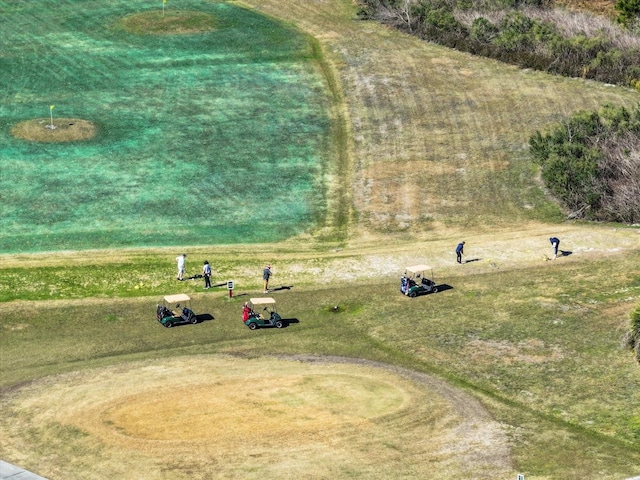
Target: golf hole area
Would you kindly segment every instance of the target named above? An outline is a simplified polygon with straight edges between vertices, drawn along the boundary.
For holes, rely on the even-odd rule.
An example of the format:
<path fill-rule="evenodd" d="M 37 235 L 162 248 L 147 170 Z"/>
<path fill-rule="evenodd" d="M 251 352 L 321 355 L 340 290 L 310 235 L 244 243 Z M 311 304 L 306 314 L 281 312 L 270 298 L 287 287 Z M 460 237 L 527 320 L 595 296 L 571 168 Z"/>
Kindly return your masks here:
<path fill-rule="evenodd" d="M 8 393 L 4 402 L 7 414 L 1 420 L 4 433 L 0 446 L 7 453 L 30 456 L 22 462 L 48 478 L 80 479 L 85 478 L 342 478 L 355 471 L 358 478 L 446 478 L 452 472 L 477 478 L 497 478 L 510 473 L 508 449 L 502 431 L 486 414 L 472 419 L 440 392 L 376 364 L 335 363 L 331 361 L 304 361 L 270 358 L 248 359 L 215 355 L 159 359 L 48 377 Z"/>
<path fill-rule="evenodd" d="M 132 14 L 128 15 L 121 20 L 120 27 L 132 33 L 141 34 L 172 35 L 202 33 L 214 30 L 215 25 L 213 16 L 205 12 L 194 11 L 190 10 L 180 10 L 166 9 L 165 11 L 157 10 Z"/>
<path fill-rule="evenodd" d="M 40 118 L 23 121 L 15 125 L 11 130 L 12 136 L 25 140 L 36 142 L 62 143 L 80 141 L 91 139 L 96 135 L 97 129 L 96 125 L 89 121 L 77 118 L 54 118 L 52 123 L 51 119 Z"/>

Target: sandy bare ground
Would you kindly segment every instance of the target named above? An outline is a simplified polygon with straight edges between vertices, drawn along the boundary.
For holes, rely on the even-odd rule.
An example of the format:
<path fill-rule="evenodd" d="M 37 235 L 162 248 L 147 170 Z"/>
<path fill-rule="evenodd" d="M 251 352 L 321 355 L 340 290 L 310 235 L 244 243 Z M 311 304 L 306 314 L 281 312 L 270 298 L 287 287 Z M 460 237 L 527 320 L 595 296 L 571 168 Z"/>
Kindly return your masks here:
<path fill-rule="evenodd" d="M 50 479 L 157 478 L 423 478 L 506 478 L 513 476 L 506 434 L 476 399 L 429 376 L 366 361 L 314 357 L 245 359 L 220 356 L 203 356 L 173 360 L 170 366 L 154 360 L 48 378 L 4 394 L 1 449 Z"/>

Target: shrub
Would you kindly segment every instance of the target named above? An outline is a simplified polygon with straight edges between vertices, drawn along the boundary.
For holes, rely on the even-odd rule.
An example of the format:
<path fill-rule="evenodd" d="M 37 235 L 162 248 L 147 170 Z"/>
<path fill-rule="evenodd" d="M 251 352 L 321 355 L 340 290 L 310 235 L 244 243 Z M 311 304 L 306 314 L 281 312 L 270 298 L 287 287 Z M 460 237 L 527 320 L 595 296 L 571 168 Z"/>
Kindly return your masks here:
<path fill-rule="evenodd" d="M 463 31 L 464 27 L 456 20 L 452 13 L 443 8 L 439 8 L 434 10 L 430 10 L 426 16 L 425 23 L 442 31 L 453 32 Z"/>
<path fill-rule="evenodd" d="M 630 329 L 625 336 L 625 341 L 627 349 L 633 350 L 636 359 L 640 364 L 640 304 L 630 313 Z"/>
<path fill-rule="evenodd" d="M 490 21 L 483 17 L 479 17 L 474 20 L 471 28 L 470 35 L 473 40 L 485 43 L 489 43 L 498 35 L 499 31 L 498 27 L 492 24 Z"/>
<path fill-rule="evenodd" d="M 628 26 L 634 23 L 638 16 L 640 16 L 640 0 L 617 0 L 614 6 L 615 9 L 618 13 L 617 21 L 623 25 Z"/>
<path fill-rule="evenodd" d="M 529 139 L 530 151 L 534 160 L 541 165 L 542 177 L 549 191 L 577 216 L 601 220 L 631 223 L 640 221 L 640 155 L 636 154 L 640 149 L 640 109 L 630 111 L 624 108 L 607 105 L 597 113 L 580 112 L 560 125 L 551 128 L 550 132 L 544 136 L 538 131 Z"/>

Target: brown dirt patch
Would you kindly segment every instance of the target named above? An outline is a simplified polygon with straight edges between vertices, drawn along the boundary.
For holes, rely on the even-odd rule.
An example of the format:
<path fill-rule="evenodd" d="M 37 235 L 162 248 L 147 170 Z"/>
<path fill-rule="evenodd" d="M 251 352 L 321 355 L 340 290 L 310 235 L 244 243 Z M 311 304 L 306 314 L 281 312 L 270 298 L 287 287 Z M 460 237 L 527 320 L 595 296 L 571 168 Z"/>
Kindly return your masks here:
<path fill-rule="evenodd" d="M 558 346 L 548 346 L 538 339 L 532 339 L 519 342 L 516 344 L 504 341 L 486 340 L 472 340 L 465 346 L 463 354 L 477 362 L 496 361 L 504 365 L 508 365 L 517 363 L 532 364 L 538 364 L 559 361 L 565 358 L 565 354 Z"/>
<path fill-rule="evenodd" d="M 512 474 L 506 437 L 500 425 L 494 422 L 476 399 L 428 376 L 371 362 L 329 358 L 273 358 L 243 359 L 219 356 L 204 356 L 172 359 L 170 363 L 157 360 L 61 375 L 29 384 L 4 395 L 0 448 L 10 459 L 37 466 L 38 473 L 52 479 L 109 478 L 317 478 L 450 478 L 454 477 L 505 478 Z"/>
<path fill-rule="evenodd" d="M 40 118 L 24 121 L 17 124 L 11 129 L 11 133 L 14 137 L 36 142 L 44 142 L 59 143 L 79 141 L 90 139 L 96 135 L 97 129 L 95 125 L 91 122 L 86 120 L 75 118 L 54 118 L 53 123 L 54 128 L 51 128 L 51 119 Z"/>

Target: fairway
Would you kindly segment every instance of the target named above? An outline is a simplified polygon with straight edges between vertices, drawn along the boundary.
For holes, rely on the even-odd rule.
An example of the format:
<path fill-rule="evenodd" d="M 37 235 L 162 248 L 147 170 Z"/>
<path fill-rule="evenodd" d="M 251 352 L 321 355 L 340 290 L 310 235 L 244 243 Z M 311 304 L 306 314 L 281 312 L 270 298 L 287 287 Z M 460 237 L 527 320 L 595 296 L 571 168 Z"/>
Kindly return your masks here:
<path fill-rule="evenodd" d="M 0 82 L 3 86 L 0 98 L 0 185 L 2 209 L 0 220 L 0 252 L 85 249 L 89 248 L 267 242 L 284 239 L 316 225 L 324 217 L 324 181 L 329 138 L 328 100 L 324 80 L 318 69 L 310 38 L 286 25 L 228 3 L 187 0 L 169 3 L 167 9 L 195 9 L 215 20 L 213 31 L 157 35 L 132 33 L 123 27 L 123 19 L 137 12 L 161 12 L 161 2 L 67 0 L 34 2 L 0 2 Z M 39 118 L 43 132 L 52 120 L 60 132 L 68 123 L 91 122 L 96 130 L 92 137 L 73 142 L 28 141 L 11 134 L 14 126 Z"/>

